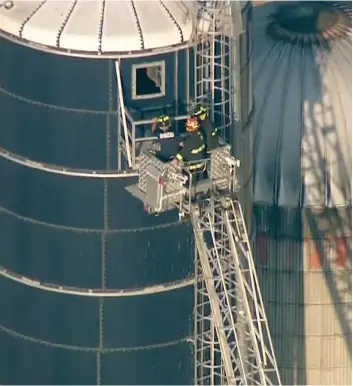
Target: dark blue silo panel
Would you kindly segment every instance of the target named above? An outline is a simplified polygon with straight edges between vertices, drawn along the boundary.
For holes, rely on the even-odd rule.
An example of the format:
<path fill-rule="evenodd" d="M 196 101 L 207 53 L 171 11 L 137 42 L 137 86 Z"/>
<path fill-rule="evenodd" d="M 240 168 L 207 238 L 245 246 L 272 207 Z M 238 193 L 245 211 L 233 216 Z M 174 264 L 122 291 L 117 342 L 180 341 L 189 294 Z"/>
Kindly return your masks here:
<path fill-rule="evenodd" d="M 3 257 L 2 264 L 9 269 L 21 274 L 40 278 L 41 280 L 74 286 L 90 288 L 101 287 L 101 273 L 102 235 L 106 234 L 107 287 L 112 288 L 128 288 L 180 280 L 192 272 L 193 254 L 191 247 L 193 240 L 191 229 L 176 221 L 176 213 L 162 214 L 151 223 L 151 217 L 144 212 L 142 205 L 125 191 L 124 186 L 133 180 L 109 180 L 107 192 L 107 213 L 108 229 L 104 233 L 104 181 L 95 179 L 76 178 L 53 174 L 25 167 L 0 158 L 0 174 L 7 189 L 0 189 L 0 206 L 6 210 L 1 212 L 0 217 L 1 240 L 0 251 Z M 170 254 L 169 246 L 173 246 L 175 254 Z M 85 275 L 82 271 L 82 266 L 87 266 Z M 18 240 L 15 244 L 11 235 Z"/>
<path fill-rule="evenodd" d="M 23 47 L 14 49 L 12 44 L 2 40 L 0 46 L 0 72 L 1 76 L 0 111 L 3 130 L 0 131 L 0 145 L 10 151 L 42 162 L 80 168 L 104 169 L 106 165 L 106 128 L 117 131 L 115 73 L 111 62 L 102 62 L 46 54 Z M 116 142 L 110 146 L 116 146 Z"/>
<path fill-rule="evenodd" d="M 36 101 L 58 107 L 64 107 L 97 111 L 109 111 L 109 101 L 107 92 L 109 85 L 109 76 L 111 61 L 91 60 L 48 54 L 28 48 L 16 46 L 12 43 L 2 39 L 0 43 L 0 63 L 1 87 L 17 96 L 33 100 L 34 94 Z"/>
<path fill-rule="evenodd" d="M 8 342 L 11 346 L 14 357 L 0 350 L 0 361 L 6 364 L 6 371 L 0 373 L 7 374 L 6 383 L 12 383 L 18 379 L 14 371 L 26 365 L 21 360 L 32 362 L 33 383 L 60 384 L 60 379 L 65 379 L 66 384 L 75 383 L 86 365 L 92 361 L 85 353 L 98 354 L 99 339 L 102 338 L 103 352 L 101 377 L 105 384 L 135 384 L 138 379 L 140 384 L 191 384 L 191 347 L 186 343 L 184 338 L 191 334 L 192 324 L 189 311 L 193 301 L 193 292 L 190 287 L 179 291 L 138 298 L 112 299 L 103 300 L 103 325 L 99 328 L 99 299 L 55 294 L 25 286 L 4 278 L 0 278 L 0 290 L 4 293 L 12 295 L 0 298 L 0 305 L 4 311 L 0 314 L 0 331 L 25 344 L 30 341 L 35 355 L 38 345 L 50 347 L 53 372 L 48 373 L 47 369 L 32 356 L 31 348 L 27 348 L 28 359 L 18 346 Z M 0 333 L 0 341 L 2 348 L 9 338 Z M 88 379 L 87 384 L 94 384 L 97 375 L 93 373 L 94 378 Z M 60 364 L 62 373 L 66 374 L 64 378 L 55 370 Z M 23 373 L 23 380 L 16 383 L 27 383 L 27 374 Z M 58 353 L 63 358 L 62 362 L 56 363 Z M 115 364 L 110 358 L 115 356 L 120 358 Z M 82 363 L 83 367 L 77 367 L 77 363 Z M 169 345 L 164 346 L 167 341 Z"/>
<path fill-rule="evenodd" d="M 154 219 L 143 212 L 142 204 L 130 197 L 123 187 L 133 180 L 100 180 L 63 176 L 25 167 L 0 158 L 0 176 L 2 183 L 0 194 L 0 265 L 18 274 L 57 284 L 88 288 L 102 288 L 103 277 L 107 289 L 135 288 L 183 279 L 193 272 L 193 245 L 192 232 L 187 225 L 178 223 L 175 212 Z M 0 40 L 0 120 L 2 124 L 0 132 L 0 146 L 36 161 L 53 163 L 65 166 L 98 169 L 105 168 L 108 157 L 112 168 L 116 154 L 116 89 L 112 63 L 83 60 L 45 54 Z M 92 384 L 97 382 L 96 362 L 100 330 L 99 315 L 99 300 L 46 292 L 1 278 L 0 282 L 1 292 L 8 295 L 1 298 L 0 335 L 0 383 Z M 103 339 L 102 380 L 106 383 L 182 384 L 191 382 L 192 375 L 190 346 L 185 343 L 164 348 L 136 351 L 132 346 L 159 344 L 182 339 L 190 335 L 193 292 L 191 288 L 156 295 L 103 300 Z M 91 352 L 71 347 L 62 348 L 60 344 L 71 346 L 80 345 L 91 348 Z M 138 378 L 135 373 L 138 368 L 144 369 L 146 378 Z M 112 358 L 119 358 L 118 362 L 126 364 L 117 369 L 117 364 Z M 122 350 L 127 344 L 132 351 L 128 353 Z M 112 141 L 107 145 L 107 131 Z M 69 107 L 80 111 L 68 111 Z"/>
<path fill-rule="evenodd" d="M 106 129 L 107 125 L 117 130 L 117 118 L 112 115 L 108 121 L 107 115 L 70 112 L 66 110 L 44 107 L 40 105 L 35 105 L 8 95 L 0 93 L 1 118 L 6 124 L 0 132 L 1 146 L 14 153 L 46 163 L 59 165 L 66 167 L 88 169 L 106 169 Z M 97 144 L 101 144 L 99 151 L 94 150 Z M 53 148 L 62 149 L 53 153 Z"/>
<path fill-rule="evenodd" d="M 20 218 L 13 212 L 6 212 L 1 207 L 0 212 L 0 245 L 1 265 L 14 272 L 33 278 L 37 278 L 46 282 L 63 284 L 70 286 L 88 288 L 100 288 L 102 275 L 101 255 L 102 251 L 102 237 L 100 233 L 68 230 L 51 226 L 47 223 L 39 223 L 27 218 Z"/>
<path fill-rule="evenodd" d="M 36 343 L 21 336 L 15 335 L 0 328 L 0 351 L 1 369 L 0 374 L 3 383 L 15 385 L 23 384 L 36 385 L 63 385 L 68 384 L 83 385 L 94 384 L 94 380 L 96 376 L 96 354 L 91 352 L 63 349 L 65 348 L 54 348 L 46 344 L 40 343 Z"/>
<path fill-rule="evenodd" d="M 186 343 L 182 343 L 176 345 L 155 350 L 139 350 L 135 352 L 112 352 L 104 355 L 102 362 L 104 384 L 112 384 L 116 383 L 116 372 L 111 370 L 115 367 L 123 370 L 118 374 L 121 380 L 121 384 L 128 385 L 187 385 L 193 384 L 192 376 L 188 370 L 192 365 L 192 361 L 190 345 Z M 157 379 L 154 383 L 150 380 Z M 137 362 L 140 365 L 133 365 Z"/>
<path fill-rule="evenodd" d="M 36 341 L 42 341 L 54 344 L 82 347 L 97 347 L 99 344 L 99 336 L 98 332 L 99 324 L 99 300 L 81 296 L 70 296 L 62 294 L 53 293 L 29 287 L 11 280 L 1 277 L 0 282 L 1 293 L 9 296 L 0 296 L 0 303 L 2 311 L 0 317 L 0 325 L 26 337 L 32 338 Z"/>

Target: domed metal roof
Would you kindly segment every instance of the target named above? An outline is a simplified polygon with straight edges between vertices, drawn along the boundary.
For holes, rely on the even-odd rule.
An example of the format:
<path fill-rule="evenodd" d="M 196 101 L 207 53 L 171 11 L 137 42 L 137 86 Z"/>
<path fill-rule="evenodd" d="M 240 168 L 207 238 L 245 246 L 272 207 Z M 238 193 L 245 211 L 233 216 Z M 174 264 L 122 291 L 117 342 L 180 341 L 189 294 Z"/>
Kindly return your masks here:
<path fill-rule="evenodd" d="M 253 122 L 254 134 L 254 199 L 256 203 L 275 204 L 282 206 L 328 207 L 345 206 L 351 202 L 351 135 L 352 127 L 351 108 L 352 104 L 351 83 L 352 74 L 351 59 L 352 55 L 351 38 L 351 4 L 344 2 L 288 2 L 269 4 L 254 9 L 253 62 L 253 79 L 255 110 Z"/>
<path fill-rule="evenodd" d="M 20 39 L 25 43 L 33 43 L 52 50 L 74 52 L 92 56 L 97 55 L 104 56 L 110 53 L 131 52 L 161 48 L 180 44 L 189 40 L 193 31 L 193 7 L 181 1 L 108 1 L 98 0 L 94 1 L 78 0 L 56 1 L 50 0 L 38 1 L 4 1 L 0 3 L 0 31 L 6 36 Z"/>

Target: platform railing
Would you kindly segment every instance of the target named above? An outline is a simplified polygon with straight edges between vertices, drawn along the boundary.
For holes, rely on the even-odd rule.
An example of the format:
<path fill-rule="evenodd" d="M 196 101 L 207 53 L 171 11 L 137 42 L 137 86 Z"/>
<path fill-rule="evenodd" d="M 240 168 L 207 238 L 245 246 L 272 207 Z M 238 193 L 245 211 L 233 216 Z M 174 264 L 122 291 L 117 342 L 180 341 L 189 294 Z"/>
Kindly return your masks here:
<path fill-rule="evenodd" d="M 238 160 L 231 156 L 229 146 L 223 146 L 211 152 L 211 157 L 191 162 L 186 165 L 172 162 L 165 163 L 159 160 L 151 149 L 144 149 L 141 153 L 141 163 L 138 171 L 139 175 L 138 185 L 134 188 L 130 192 L 144 202 L 146 210 L 150 213 L 158 214 L 176 208 L 179 210 L 179 216 L 184 217 L 190 214 L 191 210 L 196 198 L 206 198 L 214 193 L 219 194 L 223 192 L 231 193 L 235 193 L 239 188 L 236 169 L 240 165 Z M 207 175 L 195 182 L 195 174 L 207 172 Z M 201 164 L 200 170 L 196 172 L 191 168 L 196 164 Z"/>

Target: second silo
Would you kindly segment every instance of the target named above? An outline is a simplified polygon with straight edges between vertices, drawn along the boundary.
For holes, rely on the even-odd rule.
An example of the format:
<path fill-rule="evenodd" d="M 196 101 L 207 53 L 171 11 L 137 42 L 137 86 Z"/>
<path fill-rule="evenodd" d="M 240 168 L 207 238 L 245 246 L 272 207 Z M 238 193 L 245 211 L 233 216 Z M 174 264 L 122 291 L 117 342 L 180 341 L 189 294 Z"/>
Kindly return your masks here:
<path fill-rule="evenodd" d="M 254 10 L 254 22 L 253 80 L 255 105 L 254 126 L 254 212 L 256 224 L 255 254 L 269 321 L 283 384 L 351 384 L 351 153 L 351 102 L 351 4 L 328 2 L 292 2 L 263 5 Z"/>

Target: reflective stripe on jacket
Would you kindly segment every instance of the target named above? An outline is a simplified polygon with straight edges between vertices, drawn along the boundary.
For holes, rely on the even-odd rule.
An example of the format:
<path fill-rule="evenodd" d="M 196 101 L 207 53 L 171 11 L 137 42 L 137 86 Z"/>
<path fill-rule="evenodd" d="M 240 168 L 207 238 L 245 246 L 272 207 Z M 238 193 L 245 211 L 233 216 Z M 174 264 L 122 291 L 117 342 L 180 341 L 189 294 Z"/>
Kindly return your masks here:
<path fill-rule="evenodd" d="M 204 137 L 200 131 L 196 131 L 188 134 L 184 140 L 184 145 L 180 152 L 178 153 L 176 157 L 179 161 L 188 162 L 196 161 L 205 158 L 205 154 L 206 146 L 205 142 Z"/>

